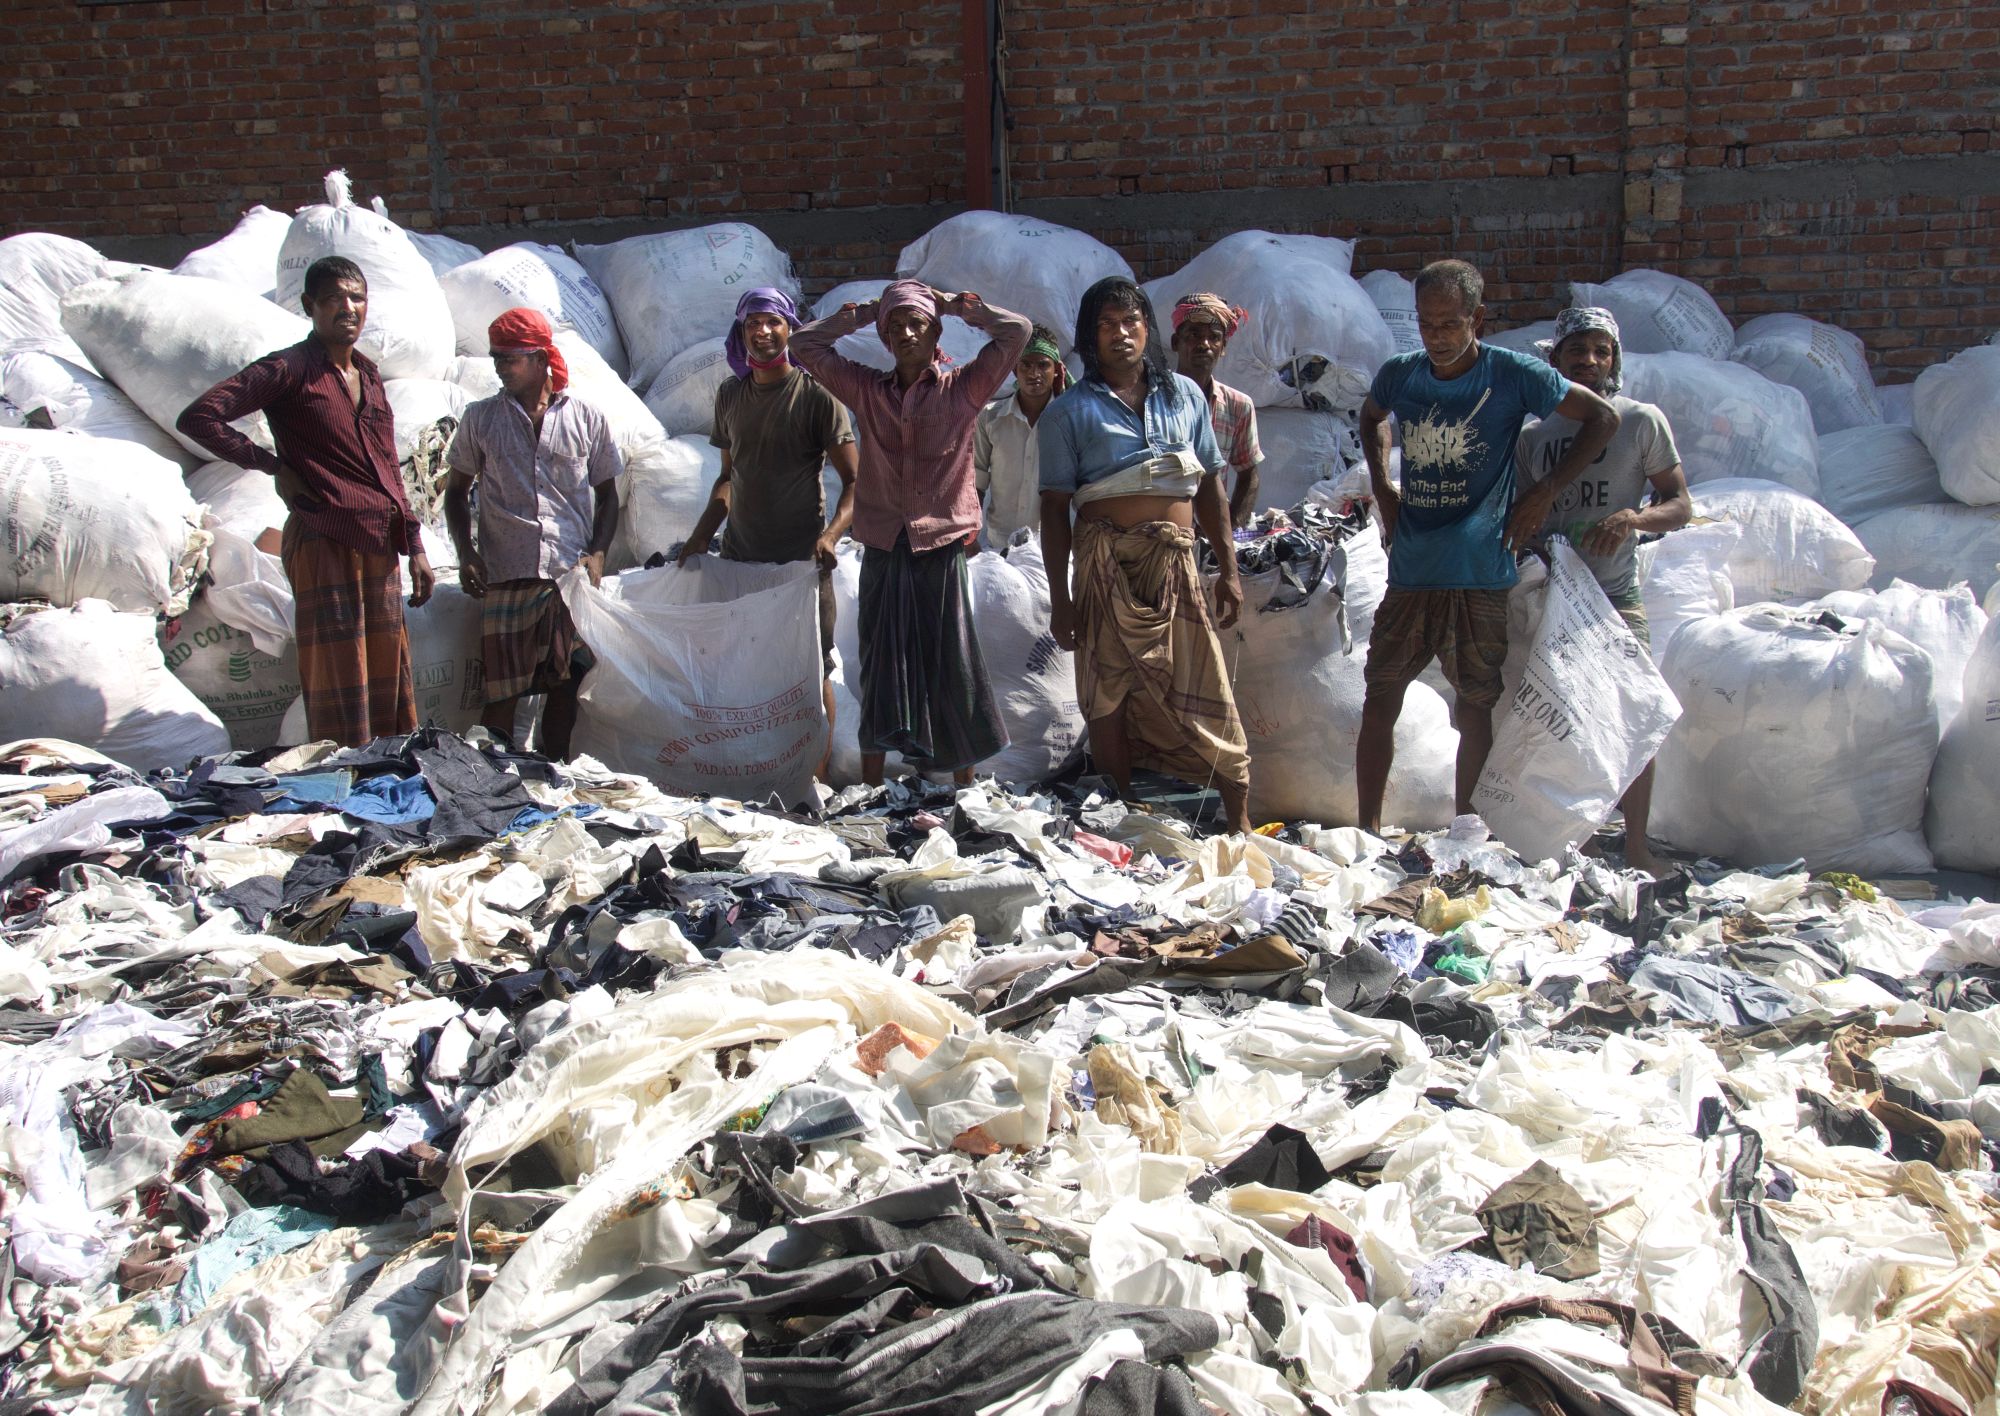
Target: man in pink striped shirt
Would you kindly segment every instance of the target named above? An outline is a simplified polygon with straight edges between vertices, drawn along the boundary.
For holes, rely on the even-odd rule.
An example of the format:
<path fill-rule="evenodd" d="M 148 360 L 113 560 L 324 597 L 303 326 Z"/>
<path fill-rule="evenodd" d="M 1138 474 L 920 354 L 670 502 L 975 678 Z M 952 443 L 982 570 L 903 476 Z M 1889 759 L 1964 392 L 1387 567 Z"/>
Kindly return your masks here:
<path fill-rule="evenodd" d="M 959 784 L 970 784 L 975 764 L 1006 746 L 1006 733 L 993 699 L 972 621 L 965 564 L 968 545 L 976 541 L 982 520 L 973 462 L 973 433 L 978 414 L 1007 378 L 1028 341 L 1032 323 L 1022 316 L 986 305 L 974 293 L 945 294 L 913 281 L 896 281 L 874 303 L 851 305 L 798 331 L 790 340 L 791 356 L 854 413 L 862 452 L 854 499 L 853 535 L 865 546 L 858 607 L 860 736 L 864 781 L 881 783 L 886 752 L 894 750 L 914 767 L 952 772 Z M 964 369 L 947 367 L 938 354 L 938 338 L 947 314 L 989 334 L 990 342 Z M 897 364 L 892 373 L 870 369 L 833 352 L 836 341 L 871 322 Z"/>
<path fill-rule="evenodd" d="M 398 554 L 409 557 L 412 607 L 427 601 L 435 583 L 418 524 L 409 508 L 396 455 L 393 418 L 378 367 L 354 348 L 367 319 L 366 277 L 351 260 L 327 256 L 306 271 L 301 301 L 314 329 L 302 343 L 271 353 L 215 386 L 181 413 L 176 427 L 218 459 L 273 475 L 289 512 L 283 532 L 282 561 L 295 596 L 295 631 L 310 736 L 353 746 L 416 727 L 411 665 L 401 599 Z M 230 424 L 260 411 L 267 419 L 276 452 L 265 450 Z"/>

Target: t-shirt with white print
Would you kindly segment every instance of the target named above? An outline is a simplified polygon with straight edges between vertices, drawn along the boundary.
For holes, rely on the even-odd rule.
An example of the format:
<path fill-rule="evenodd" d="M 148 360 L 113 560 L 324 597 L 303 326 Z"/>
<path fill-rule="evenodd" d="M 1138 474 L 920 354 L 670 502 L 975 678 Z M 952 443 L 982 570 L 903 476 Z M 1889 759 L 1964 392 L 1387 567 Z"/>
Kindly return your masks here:
<path fill-rule="evenodd" d="M 1389 359 L 1378 372 L 1370 392 L 1375 404 L 1396 416 L 1402 450 L 1400 510 L 1390 550 L 1389 585 L 1401 589 L 1508 589 L 1516 583 L 1515 559 L 1503 540 L 1515 489 L 1514 446 L 1525 420 L 1550 414 L 1568 393 L 1568 381 L 1543 359 L 1483 344 L 1470 368 L 1450 380 L 1436 378 L 1428 354 L 1421 350 Z"/>
<path fill-rule="evenodd" d="M 1583 550 L 1584 533 L 1613 511 L 1640 508 L 1651 479 L 1672 469 L 1680 460 L 1669 422 L 1659 407 L 1614 394 L 1609 400 L 1620 416 L 1620 424 L 1608 446 L 1583 474 L 1558 494 L 1545 527 L 1545 534 L 1563 533 L 1581 553 L 1609 598 L 1630 597 L 1637 589 L 1636 557 L 1637 537 L 1627 536 L 1609 556 L 1594 556 Z M 1580 429 L 1580 423 L 1558 414 L 1524 428 L 1518 441 L 1517 462 L 1524 487 L 1550 478 Z"/>

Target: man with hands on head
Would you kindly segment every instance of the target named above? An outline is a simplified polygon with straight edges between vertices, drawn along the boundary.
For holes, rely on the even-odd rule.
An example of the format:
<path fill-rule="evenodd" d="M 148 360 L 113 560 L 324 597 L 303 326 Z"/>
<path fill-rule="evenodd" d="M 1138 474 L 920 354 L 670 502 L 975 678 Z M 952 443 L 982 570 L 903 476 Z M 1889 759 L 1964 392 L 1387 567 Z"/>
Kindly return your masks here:
<path fill-rule="evenodd" d="M 1539 348 L 1567 380 L 1609 400 L 1619 416 L 1618 430 L 1604 450 L 1553 498 L 1544 531 L 1566 535 L 1587 563 L 1610 602 L 1639 641 L 1650 651 L 1650 634 L 1636 568 L 1637 536 L 1675 531 L 1689 522 L 1694 510 L 1670 425 L 1660 408 L 1622 396 L 1622 350 L 1615 316 L 1598 307 L 1573 307 L 1559 314 L 1554 340 Z M 1516 450 L 1521 476 L 1533 487 L 1555 475 L 1582 430 L 1560 411 L 1522 430 Z M 1626 836 L 1626 865 L 1660 876 L 1665 868 L 1646 840 L 1654 768 L 1650 761 L 1620 801 Z M 1653 492 L 1652 505 L 1641 507 L 1649 485 Z"/>
<path fill-rule="evenodd" d="M 1131 281 L 1111 276 L 1090 288 L 1081 301 L 1074 339 L 1085 377 L 1047 409 L 1039 423 L 1042 534 L 1052 599 L 1051 630 L 1059 646 L 1075 652 L 1077 687 L 1095 764 L 1129 798 L 1134 767 L 1155 768 L 1219 792 L 1231 832 L 1248 832 L 1249 753 L 1215 629 L 1234 625 L 1243 605 L 1231 525 L 1219 478 L 1224 462 L 1213 432 L 1208 398 L 1193 380 L 1168 368 L 1150 301 Z M 1212 616 L 1195 557 L 1196 525 L 1217 553 L 1218 571 Z"/>
<path fill-rule="evenodd" d="M 789 343 L 800 321 L 790 297 L 773 287 L 759 287 L 740 297 L 726 342 L 726 356 L 733 375 L 717 390 L 710 442 L 721 450 L 722 464 L 706 507 L 684 544 L 678 563 L 684 566 L 710 549 L 718 527 L 722 528 L 721 554 L 725 559 L 762 563 L 817 562 L 818 611 L 823 660 L 823 701 L 830 729 L 835 721 L 831 678 L 836 606 L 832 577 L 839 543 L 853 522 L 858 453 L 848 415 L 829 391 L 789 358 Z M 822 469 L 831 462 L 842 483 L 832 520 L 826 516 Z M 832 733 L 817 773 L 823 782 L 828 775 Z"/>
<path fill-rule="evenodd" d="M 349 746 L 415 729 L 415 700 L 397 557 L 408 556 L 412 607 L 424 605 L 433 591 L 433 573 L 402 483 L 392 414 L 378 368 L 355 348 L 366 323 L 369 290 L 362 269 L 342 256 L 315 260 L 303 278 L 302 304 L 313 330 L 301 343 L 266 355 L 192 402 L 177 420 L 177 429 L 218 459 L 273 475 L 287 510 L 280 556 L 294 595 L 300 675 L 309 735 Z M 230 424 L 260 411 L 268 421 L 275 452 L 260 447 Z"/>
<path fill-rule="evenodd" d="M 1515 554 L 1539 534 L 1554 501 L 1606 447 L 1619 425 L 1619 413 L 1599 395 L 1560 376 L 1546 361 L 1480 342 L 1485 312 L 1482 278 L 1467 262 L 1446 259 L 1423 268 L 1415 282 L 1421 349 L 1391 358 L 1378 372 L 1360 417 L 1360 438 L 1390 560 L 1387 591 L 1374 620 L 1365 672 L 1366 693 L 1357 749 L 1357 793 L 1361 827 L 1378 832 L 1393 754 L 1393 734 L 1408 686 L 1435 656 L 1455 693 L 1454 718 L 1460 737 L 1455 781 L 1457 812 L 1466 814 L 1493 741 L 1492 711 L 1502 693 L 1501 672 L 1507 650 L 1507 592 L 1516 583 Z M 1524 421 L 1558 412 L 1579 425 L 1575 438 L 1544 481 L 1515 496 L 1515 443 Z M 1403 453 L 1401 491 L 1387 480 L 1391 414 L 1397 419 Z"/>
<path fill-rule="evenodd" d="M 529 308 L 504 312 L 489 326 L 489 348 L 503 391 L 468 405 L 451 447 L 445 505 L 447 524 L 459 556 L 461 587 L 480 602 L 485 702 L 481 723 L 496 736 L 512 742 L 518 701 L 527 694 L 547 694 L 541 724 L 541 751 L 550 758 L 568 758 L 576 715 L 577 678 L 592 663 L 561 596 L 557 580 L 578 565 L 598 584 L 621 510 L 615 483 L 624 466 L 603 412 L 568 392 L 569 373 L 546 317 Z M 479 488 L 478 535 L 474 543 L 471 496 Z"/>
<path fill-rule="evenodd" d="M 880 785 L 887 751 L 896 751 L 914 767 L 951 772 L 959 784 L 970 784 L 975 764 L 1006 746 L 1006 733 L 991 691 L 972 618 L 965 557 L 977 544 L 982 517 L 973 463 L 973 430 L 980 410 L 1004 383 L 1028 342 L 1031 326 L 1024 317 L 987 305 L 971 292 L 947 293 L 907 280 L 890 283 L 879 300 L 846 307 L 792 335 L 789 354 L 853 412 L 863 448 L 854 495 L 853 535 L 864 547 L 858 608 L 860 737 L 864 781 Z M 957 317 L 991 337 L 986 347 L 963 368 L 947 367 L 937 350 L 945 317 Z M 839 339 L 871 323 L 896 364 L 890 372 L 870 369 L 834 352 Z"/>

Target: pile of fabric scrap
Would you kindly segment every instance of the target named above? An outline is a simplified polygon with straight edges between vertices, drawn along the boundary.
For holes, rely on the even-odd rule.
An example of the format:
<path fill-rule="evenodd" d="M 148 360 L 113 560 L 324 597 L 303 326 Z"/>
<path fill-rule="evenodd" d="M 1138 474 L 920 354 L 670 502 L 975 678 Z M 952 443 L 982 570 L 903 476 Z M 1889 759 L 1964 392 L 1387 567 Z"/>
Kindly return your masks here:
<path fill-rule="evenodd" d="M 1293 826 L 1233 839 L 1115 801 L 1085 777 L 1020 797 L 993 786 L 850 788 L 811 816 L 667 793 L 593 764 L 504 755 L 432 729 L 358 750 L 265 749 L 144 776 L 61 741 L 0 746 L 0 1189 L 7 1231 L 0 1412 L 1303 1413 L 1993 1413 L 2000 1332 L 2000 905 L 1896 901 L 1864 881 L 1789 870 L 1684 872 L 1658 883 L 1589 857 L 1525 863 L 1469 819 L 1421 836 Z"/>

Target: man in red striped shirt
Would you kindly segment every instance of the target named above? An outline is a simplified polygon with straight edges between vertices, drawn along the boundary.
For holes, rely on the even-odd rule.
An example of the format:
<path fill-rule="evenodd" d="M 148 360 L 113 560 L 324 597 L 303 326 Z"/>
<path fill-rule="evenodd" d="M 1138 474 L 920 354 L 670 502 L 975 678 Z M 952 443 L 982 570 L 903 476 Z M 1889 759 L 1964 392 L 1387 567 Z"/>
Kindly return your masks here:
<path fill-rule="evenodd" d="M 396 453 L 392 415 L 378 367 L 354 347 L 366 322 L 368 296 L 365 276 L 353 262 L 338 256 L 317 260 L 306 273 L 301 301 L 314 330 L 298 345 L 273 352 L 211 389 L 183 412 L 176 427 L 219 459 L 272 474 L 289 511 L 282 540 L 282 561 L 295 595 L 295 630 L 310 736 L 352 745 L 415 728 L 415 705 L 397 555 L 409 556 L 412 607 L 426 603 L 435 584 L 419 527 L 408 506 Z M 260 411 L 269 423 L 273 453 L 230 425 Z"/>

